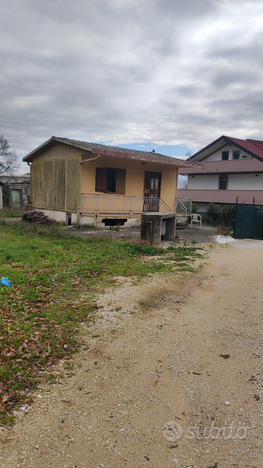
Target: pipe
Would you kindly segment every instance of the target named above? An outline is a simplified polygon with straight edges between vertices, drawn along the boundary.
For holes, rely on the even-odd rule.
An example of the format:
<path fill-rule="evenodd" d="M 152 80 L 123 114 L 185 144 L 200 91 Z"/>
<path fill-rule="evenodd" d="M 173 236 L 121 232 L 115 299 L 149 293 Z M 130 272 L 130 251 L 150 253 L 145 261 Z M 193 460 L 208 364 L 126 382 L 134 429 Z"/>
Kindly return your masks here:
<path fill-rule="evenodd" d="M 146 221 L 148 222 L 146 223 L 151 225 L 150 228 L 150 241 L 152 245 L 152 221 Z"/>
<path fill-rule="evenodd" d="M 81 161 L 78 163 L 80 164 L 91 161 L 95 160 L 101 157 L 101 155 L 98 155 L 98 156 L 88 159 Z"/>

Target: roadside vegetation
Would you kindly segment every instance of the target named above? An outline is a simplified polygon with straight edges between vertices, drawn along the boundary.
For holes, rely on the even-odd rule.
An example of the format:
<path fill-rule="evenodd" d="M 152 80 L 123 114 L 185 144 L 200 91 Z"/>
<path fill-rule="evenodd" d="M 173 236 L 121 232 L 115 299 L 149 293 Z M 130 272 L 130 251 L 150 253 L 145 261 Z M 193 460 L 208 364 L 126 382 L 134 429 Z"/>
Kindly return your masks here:
<path fill-rule="evenodd" d="M 234 223 L 236 206 L 234 205 L 223 205 L 211 203 L 210 202 L 206 213 L 204 215 L 202 212 L 203 220 L 203 221 L 210 225 L 215 226 L 223 225 L 227 227 L 233 226 Z"/>
<path fill-rule="evenodd" d="M 13 284 L 12 288 L 0 285 L 0 386 L 1 392 L 0 423 L 4 424 L 13 422 L 13 409 L 31 401 L 30 393 L 41 383 L 56 379 L 52 372 L 52 366 L 60 359 L 70 359 L 80 346 L 77 330 L 80 323 L 94 321 L 97 310 L 95 299 L 97 294 L 103 292 L 104 288 L 117 284 L 119 276 L 139 278 L 156 273 L 168 273 L 172 271 L 194 271 L 194 260 L 206 257 L 204 250 L 194 245 L 181 245 L 173 244 L 165 249 L 145 244 L 123 241 L 113 241 L 101 238 L 87 239 L 61 234 L 55 226 L 46 229 L 33 225 L 29 228 L 22 223 L 0 226 L 0 247 L 1 277 L 8 277 Z"/>
<path fill-rule="evenodd" d="M 22 217 L 25 212 L 25 208 L 15 208 L 3 207 L 0 211 L 0 219 L 9 218 L 18 218 Z"/>

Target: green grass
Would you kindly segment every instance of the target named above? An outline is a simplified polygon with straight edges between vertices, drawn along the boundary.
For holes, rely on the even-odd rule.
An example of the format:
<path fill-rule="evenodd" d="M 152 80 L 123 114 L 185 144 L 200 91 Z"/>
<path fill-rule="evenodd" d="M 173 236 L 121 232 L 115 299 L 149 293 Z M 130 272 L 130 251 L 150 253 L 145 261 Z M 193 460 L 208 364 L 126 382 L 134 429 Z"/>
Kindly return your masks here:
<path fill-rule="evenodd" d="M 4 208 L 0 210 L 0 219 L 7 218 L 11 218 L 22 217 L 26 210 L 24 209 L 26 208 L 16 208 L 2 207 Z"/>
<path fill-rule="evenodd" d="M 174 271 L 194 271 L 193 262 L 195 258 L 205 258 L 202 249 L 191 246 L 183 246 L 173 245 L 166 249 L 119 240 L 115 241 L 100 238 L 84 239 L 59 233 L 55 227 L 45 229 L 34 226 L 28 228 L 23 223 L 0 226 L 0 251 L 1 277 L 8 277 L 13 283 L 13 287 L 0 286 L 0 383 L 2 402 L 0 408 L 0 424 L 13 423 L 12 411 L 19 405 L 30 402 L 30 391 L 35 389 L 38 383 L 52 379 L 51 366 L 60 359 L 70 358 L 79 348 L 77 326 L 82 322 L 94 321 L 98 307 L 94 300 L 97 294 L 102 292 L 105 287 L 114 284 L 114 277 L 125 276 L 139 279 L 150 274 Z"/>

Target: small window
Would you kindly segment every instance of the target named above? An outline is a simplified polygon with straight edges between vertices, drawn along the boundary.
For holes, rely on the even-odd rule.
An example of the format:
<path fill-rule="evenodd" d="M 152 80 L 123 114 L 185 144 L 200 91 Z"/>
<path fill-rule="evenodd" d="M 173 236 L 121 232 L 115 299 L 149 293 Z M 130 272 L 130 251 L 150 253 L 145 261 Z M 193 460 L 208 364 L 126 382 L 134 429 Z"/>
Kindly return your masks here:
<path fill-rule="evenodd" d="M 221 190 L 225 190 L 227 189 L 228 177 L 229 176 L 219 176 L 219 189 Z"/>
<path fill-rule="evenodd" d="M 233 159 L 235 160 L 240 159 L 240 152 L 238 149 L 237 151 L 233 151 Z"/>
<path fill-rule="evenodd" d="M 229 158 L 229 151 L 222 151 L 222 160 L 228 160 Z"/>

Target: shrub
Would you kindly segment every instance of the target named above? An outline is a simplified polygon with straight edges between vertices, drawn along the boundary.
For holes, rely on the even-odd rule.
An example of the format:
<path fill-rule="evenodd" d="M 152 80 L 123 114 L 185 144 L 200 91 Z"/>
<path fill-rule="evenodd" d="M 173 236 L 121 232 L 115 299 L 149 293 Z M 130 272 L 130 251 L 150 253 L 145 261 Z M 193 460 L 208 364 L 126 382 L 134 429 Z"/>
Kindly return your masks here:
<path fill-rule="evenodd" d="M 230 226 L 232 225 L 235 218 L 235 205 L 225 205 L 222 210 L 222 223 L 226 226 Z"/>
<path fill-rule="evenodd" d="M 210 203 L 207 212 L 208 218 L 211 225 L 217 225 L 221 224 L 222 214 L 222 212 L 220 206 L 216 204 Z"/>
<path fill-rule="evenodd" d="M 225 205 L 221 206 L 217 204 L 210 203 L 207 212 L 207 221 L 212 225 L 218 225 L 222 224 L 226 226 L 231 226 L 233 223 L 235 216 L 235 205 Z"/>

